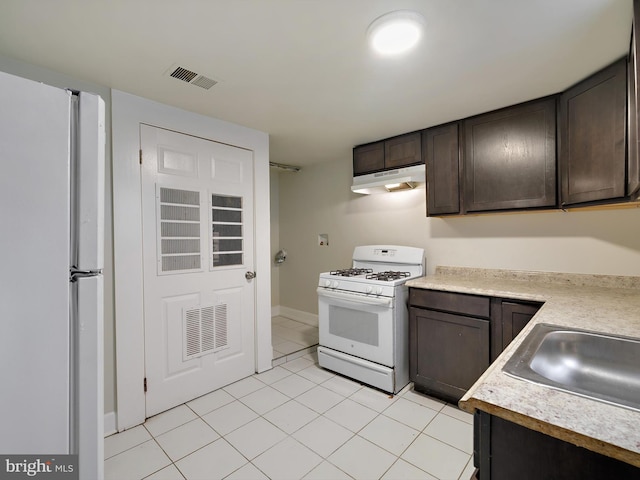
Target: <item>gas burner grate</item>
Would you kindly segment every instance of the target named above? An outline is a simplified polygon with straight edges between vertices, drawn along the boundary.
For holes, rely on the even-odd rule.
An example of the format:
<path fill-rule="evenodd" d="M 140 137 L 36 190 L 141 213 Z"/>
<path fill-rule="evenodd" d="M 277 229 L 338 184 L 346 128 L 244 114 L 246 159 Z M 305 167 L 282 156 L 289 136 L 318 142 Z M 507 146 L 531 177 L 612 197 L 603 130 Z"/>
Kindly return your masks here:
<path fill-rule="evenodd" d="M 347 277 L 352 277 L 366 274 L 370 274 L 374 271 L 372 269 L 362 268 L 351 268 L 347 269 L 343 269 L 331 271 L 330 275 L 342 276 Z"/>
<path fill-rule="evenodd" d="M 383 272 L 379 272 L 375 273 L 367 274 L 366 278 L 369 279 L 383 281 L 392 281 L 397 280 L 408 277 L 412 274 L 410 272 L 388 271 Z"/>

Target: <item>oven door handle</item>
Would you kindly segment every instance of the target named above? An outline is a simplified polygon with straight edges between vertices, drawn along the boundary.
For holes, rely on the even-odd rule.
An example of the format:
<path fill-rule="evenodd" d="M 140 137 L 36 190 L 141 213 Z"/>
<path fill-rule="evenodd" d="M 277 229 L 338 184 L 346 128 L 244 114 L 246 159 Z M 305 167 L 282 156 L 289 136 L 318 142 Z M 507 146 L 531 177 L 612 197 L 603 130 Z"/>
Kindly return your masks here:
<path fill-rule="evenodd" d="M 386 297 L 374 297 L 356 294 L 345 293 L 333 291 L 318 287 L 317 290 L 318 296 L 320 296 L 351 302 L 369 305 L 392 307 L 393 299 Z"/>

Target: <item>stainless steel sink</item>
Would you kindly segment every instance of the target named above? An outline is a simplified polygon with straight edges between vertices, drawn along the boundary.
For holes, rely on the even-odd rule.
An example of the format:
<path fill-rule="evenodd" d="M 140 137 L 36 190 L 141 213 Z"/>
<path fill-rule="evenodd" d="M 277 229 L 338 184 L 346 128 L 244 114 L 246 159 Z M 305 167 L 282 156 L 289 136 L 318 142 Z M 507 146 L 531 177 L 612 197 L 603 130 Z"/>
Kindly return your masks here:
<path fill-rule="evenodd" d="M 546 324 L 539 324 L 534 327 L 502 369 L 505 373 L 514 377 L 597 400 L 640 411 L 640 340 L 626 337 L 601 334 L 596 332 L 567 328 Z"/>

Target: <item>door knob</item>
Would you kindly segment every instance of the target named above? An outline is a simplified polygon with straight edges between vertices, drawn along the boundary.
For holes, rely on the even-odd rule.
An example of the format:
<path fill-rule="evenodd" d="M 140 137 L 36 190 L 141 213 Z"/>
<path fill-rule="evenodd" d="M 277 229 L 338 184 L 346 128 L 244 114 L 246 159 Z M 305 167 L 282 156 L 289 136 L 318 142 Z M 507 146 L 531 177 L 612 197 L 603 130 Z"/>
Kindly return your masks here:
<path fill-rule="evenodd" d="M 245 273 L 245 277 L 247 280 L 251 280 L 255 278 L 256 277 L 256 273 L 254 272 L 248 271 Z"/>

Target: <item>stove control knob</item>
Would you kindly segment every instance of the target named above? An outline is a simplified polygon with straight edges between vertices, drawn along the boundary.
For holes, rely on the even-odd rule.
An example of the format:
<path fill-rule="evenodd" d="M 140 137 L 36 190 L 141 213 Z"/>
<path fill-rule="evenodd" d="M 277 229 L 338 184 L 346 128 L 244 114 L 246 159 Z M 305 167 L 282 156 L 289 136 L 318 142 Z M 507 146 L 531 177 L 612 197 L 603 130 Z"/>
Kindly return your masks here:
<path fill-rule="evenodd" d="M 382 287 L 378 287 L 377 289 L 376 287 L 376 295 L 381 295 L 383 291 Z"/>
<path fill-rule="evenodd" d="M 332 281 L 332 288 L 334 288 L 334 289 L 338 287 L 339 286 L 339 282 L 338 281 L 334 281 L 333 283 Z"/>
<path fill-rule="evenodd" d="M 329 280 L 325 280 L 324 282 L 324 286 L 328 288 L 329 287 L 331 286 L 331 281 Z"/>
<path fill-rule="evenodd" d="M 373 289 L 373 287 L 371 286 L 367 286 L 365 290 L 365 293 L 368 294 L 372 293 Z"/>

